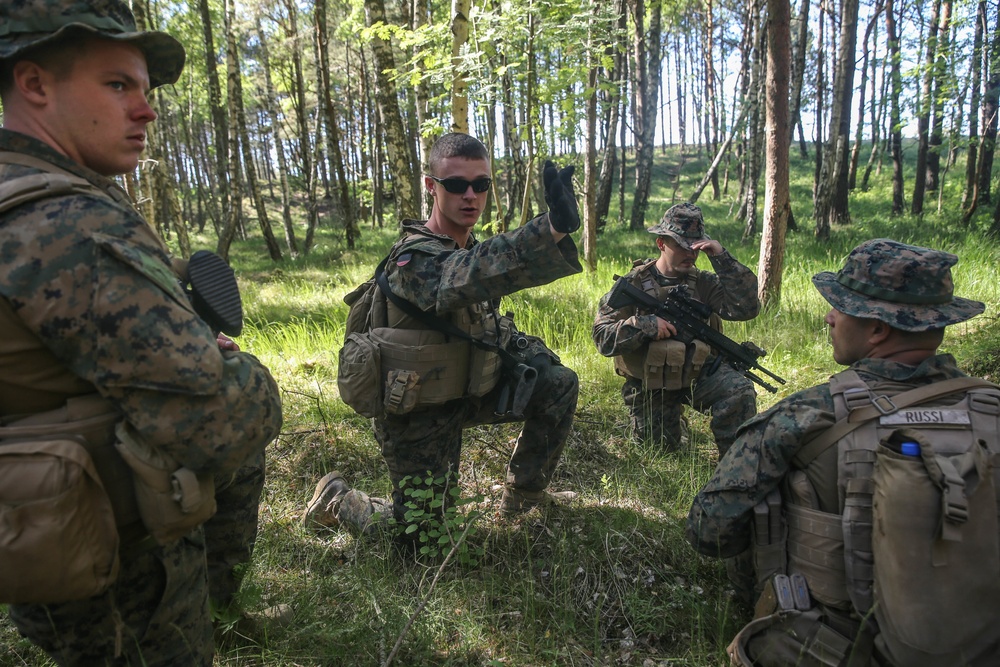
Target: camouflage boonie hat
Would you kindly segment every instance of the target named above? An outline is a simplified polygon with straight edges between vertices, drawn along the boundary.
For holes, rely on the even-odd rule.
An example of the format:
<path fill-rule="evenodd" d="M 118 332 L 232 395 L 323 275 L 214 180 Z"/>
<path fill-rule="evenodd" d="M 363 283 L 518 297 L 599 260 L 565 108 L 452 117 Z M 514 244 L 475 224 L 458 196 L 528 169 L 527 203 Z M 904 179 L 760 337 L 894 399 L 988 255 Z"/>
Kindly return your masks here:
<path fill-rule="evenodd" d="M 127 4 L 119 0 L 0 0 L 0 59 L 10 58 L 28 49 L 60 38 L 73 30 L 82 30 L 105 38 L 132 43 L 144 53 L 152 88 L 175 82 L 179 77 L 185 61 L 185 50 L 180 42 L 166 33 L 154 31 L 137 32 L 135 19 Z"/>
<path fill-rule="evenodd" d="M 690 203 L 683 203 L 671 207 L 664 215 L 658 224 L 647 229 L 648 232 L 660 236 L 670 236 L 683 248 L 690 249 L 690 242 L 711 238 L 704 231 L 703 217 L 700 208 Z"/>
<path fill-rule="evenodd" d="M 874 239 L 857 246 L 848 256 L 843 267 L 838 273 L 822 272 L 813 276 L 812 281 L 823 297 L 838 311 L 856 317 L 881 320 L 898 329 L 914 332 L 938 329 L 967 320 L 984 312 L 984 303 L 955 296 L 950 268 L 957 263 L 958 257 L 951 253 L 910 245 L 887 239 Z"/>

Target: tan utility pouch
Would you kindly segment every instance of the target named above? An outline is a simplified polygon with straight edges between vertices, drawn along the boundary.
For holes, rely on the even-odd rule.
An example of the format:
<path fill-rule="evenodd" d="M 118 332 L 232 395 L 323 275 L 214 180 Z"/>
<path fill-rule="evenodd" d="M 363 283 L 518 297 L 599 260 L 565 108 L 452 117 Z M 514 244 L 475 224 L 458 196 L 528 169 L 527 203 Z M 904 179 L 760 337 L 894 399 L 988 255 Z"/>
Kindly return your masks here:
<path fill-rule="evenodd" d="M 103 593 L 116 579 L 119 569 L 119 538 L 110 501 L 82 439 L 67 434 L 46 437 L 0 442 L 0 604 L 50 604 L 84 599 Z"/>
<path fill-rule="evenodd" d="M 469 380 L 470 350 L 471 344 L 465 341 L 446 342 L 445 334 L 436 331 L 419 329 L 375 328 L 370 333 L 371 340 L 379 349 L 382 376 L 385 380 L 384 395 L 386 401 L 384 408 L 387 414 L 404 414 L 418 408 L 440 405 L 465 396 Z"/>
<path fill-rule="evenodd" d="M 688 388 L 700 372 L 710 352 L 710 346 L 699 340 L 695 340 L 690 345 L 674 339 L 652 340 L 644 349 L 638 352 L 616 357 L 616 368 L 624 374 L 641 380 L 646 390 L 678 390 Z"/>
<path fill-rule="evenodd" d="M 133 471 L 134 488 L 141 518 L 146 528 L 159 544 L 166 545 L 186 535 L 213 516 L 216 510 L 214 479 L 208 474 L 197 475 L 190 469 L 178 466 L 172 459 L 153 450 L 133 434 L 125 422 L 120 422 L 116 428 L 117 448 L 122 457 Z"/>
<path fill-rule="evenodd" d="M 337 380 L 339 392 L 342 400 L 359 414 L 370 418 L 383 416 L 383 408 L 380 351 L 378 345 L 373 342 L 368 333 L 349 333 L 339 354 L 338 375 Z"/>

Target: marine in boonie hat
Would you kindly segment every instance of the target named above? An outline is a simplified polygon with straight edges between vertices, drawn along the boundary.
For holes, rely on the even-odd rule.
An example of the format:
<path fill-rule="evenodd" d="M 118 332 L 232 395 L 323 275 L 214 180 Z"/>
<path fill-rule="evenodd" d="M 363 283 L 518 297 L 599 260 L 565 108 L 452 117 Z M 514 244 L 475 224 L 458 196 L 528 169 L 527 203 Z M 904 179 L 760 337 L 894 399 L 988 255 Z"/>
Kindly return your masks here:
<path fill-rule="evenodd" d="M 670 236 L 683 248 L 690 249 L 690 242 L 711 238 L 705 233 L 702 213 L 700 208 L 693 204 L 688 203 L 676 204 L 668 209 L 658 224 L 647 229 L 648 232 L 660 236 Z"/>
<path fill-rule="evenodd" d="M 822 272 L 813 276 L 812 281 L 820 293 L 836 310 L 855 317 L 880 320 L 900 330 L 916 332 L 938 329 L 967 320 L 982 313 L 985 308 L 984 303 L 954 296 L 951 269 L 959 259 L 954 254 L 886 239 L 874 239 L 861 244 L 851 251 L 839 273 Z"/>
<path fill-rule="evenodd" d="M 175 82 L 179 77 L 185 61 L 185 49 L 178 40 L 166 33 L 156 31 L 138 32 L 133 14 L 126 3 L 119 0 L 0 0 L 0 59 L 9 59 L 30 48 L 40 46 L 61 38 L 73 30 L 85 31 L 105 38 L 131 43 L 141 50 L 145 57 L 152 88 Z"/>

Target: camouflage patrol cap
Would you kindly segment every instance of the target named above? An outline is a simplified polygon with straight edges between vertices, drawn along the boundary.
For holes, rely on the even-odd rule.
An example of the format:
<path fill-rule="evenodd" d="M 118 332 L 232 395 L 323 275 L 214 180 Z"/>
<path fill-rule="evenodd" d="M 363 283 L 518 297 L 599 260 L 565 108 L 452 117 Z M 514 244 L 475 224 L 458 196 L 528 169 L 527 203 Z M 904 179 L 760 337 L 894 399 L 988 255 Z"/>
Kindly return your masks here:
<path fill-rule="evenodd" d="M 668 209 L 658 224 L 647 229 L 648 232 L 660 236 L 670 236 L 683 248 L 690 249 L 690 242 L 711 238 L 705 232 L 701 209 L 693 204 L 683 202 Z"/>
<path fill-rule="evenodd" d="M 857 246 L 848 256 L 843 267 L 838 273 L 822 272 L 813 276 L 812 281 L 823 297 L 838 311 L 856 317 L 881 320 L 898 329 L 914 332 L 938 329 L 967 320 L 983 312 L 984 303 L 955 296 L 950 268 L 957 263 L 958 257 L 951 253 L 910 245 L 887 239 L 874 239 Z"/>
<path fill-rule="evenodd" d="M 152 88 L 177 81 L 185 61 L 185 50 L 180 42 L 166 33 L 154 31 L 138 32 L 134 16 L 126 3 L 121 0 L 0 0 L 0 59 L 8 59 L 30 48 L 56 40 L 73 30 L 83 31 L 106 38 L 131 43 L 142 51 L 146 60 Z"/>

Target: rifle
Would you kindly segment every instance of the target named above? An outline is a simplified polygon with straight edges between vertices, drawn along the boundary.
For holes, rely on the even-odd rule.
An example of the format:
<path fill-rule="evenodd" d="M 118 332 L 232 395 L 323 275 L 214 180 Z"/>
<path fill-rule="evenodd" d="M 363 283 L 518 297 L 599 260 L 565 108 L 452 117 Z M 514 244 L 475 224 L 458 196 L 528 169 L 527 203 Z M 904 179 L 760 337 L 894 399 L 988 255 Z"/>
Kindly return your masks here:
<path fill-rule="evenodd" d="M 766 351 L 751 342 L 738 343 L 712 328 L 705 321 L 712 313 L 710 307 L 692 298 L 687 285 L 682 284 L 670 289 L 663 303 L 633 285 L 625 277 L 615 276 L 616 282 L 609 295 L 607 304 L 616 310 L 628 306 L 637 306 L 649 311 L 674 325 L 677 330 L 677 340 L 687 343 L 697 339 L 710 345 L 716 351 L 716 358 L 708 370 L 709 375 L 715 372 L 723 359 L 745 377 L 774 394 L 778 389 L 751 371 L 760 371 L 778 383 L 785 384 L 785 380 L 760 365 L 757 360 L 766 355 Z"/>
<path fill-rule="evenodd" d="M 195 311 L 211 328 L 216 335 L 221 332 L 231 336 L 237 336 L 241 333 L 243 325 L 242 300 L 233 270 L 218 254 L 205 250 L 198 250 L 187 261 L 174 259 L 174 267 L 183 288 Z"/>

